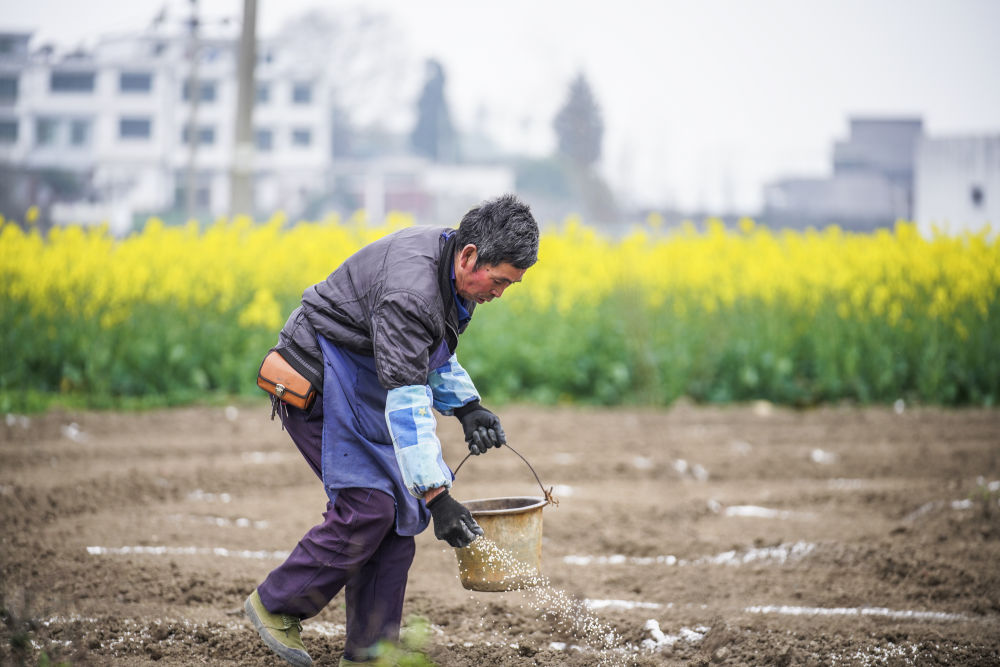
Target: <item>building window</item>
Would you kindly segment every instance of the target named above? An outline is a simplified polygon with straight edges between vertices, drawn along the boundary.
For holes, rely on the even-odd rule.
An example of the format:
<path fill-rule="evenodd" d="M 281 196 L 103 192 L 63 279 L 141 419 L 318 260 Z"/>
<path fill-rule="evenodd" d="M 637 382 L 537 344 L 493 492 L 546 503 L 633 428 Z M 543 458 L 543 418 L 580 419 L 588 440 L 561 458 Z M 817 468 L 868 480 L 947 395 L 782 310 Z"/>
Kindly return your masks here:
<path fill-rule="evenodd" d="M 15 38 L 6 36 L 2 36 L 0 39 L 0 56 L 10 56 L 15 54 L 16 50 L 17 42 Z"/>
<path fill-rule="evenodd" d="M 211 145 L 215 143 L 215 131 L 213 126 L 199 126 L 197 133 L 197 141 L 199 145 Z M 185 125 L 182 131 L 181 141 L 186 144 L 190 142 L 190 125 Z"/>
<path fill-rule="evenodd" d="M 196 184 L 194 188 L 194 199 L 193 203 L 196 208 L 204 210 L 209 208 L 211 203 L 211 191 L 209 185 L 201 184 Z M 175 207 L 182 208 L 186 206 L 187 189 L 186 185 L 186 175 L 180 177 L 180 182 L 175 188 Z"/>
<path fill-rule="evenodd" d="M 150 93 L 152 86 L 152 74 L 147 72 L 120 72 L 120 92 L 127 93 Z"/>
<path fill-rule="evenodd" d="M 151 129 L 152 121 L 148 118 L 131 117 L 129 118 L 121 118 L 119 122 L 119 136 L 122 139 L 135 140 L 142 140 L 151 138 Z"/>
<path fill-rule="evenodd" d="M 18 122 L 15 118 L 11 120 L 0 120 L 0 144 L 8 145 L 17 143 L 18 135 Z"/>
<path fill-rule="evenodd" d="M 255 145 L 257 150 L 263 152 L 269 152 L 273 150 L 273 132 L 269 129 L 257 129 L 255 132 Z"/>
<path fill-rule="evenodd" d="M 57 143 L 58 121 L 53 118 L 40 117 L 36 119 L 35 128 L 35 142 L 37 146 L 51 146 Z"/>
<path fill-rule="evenodd" d="M 0 104 L 15 104 L 18 96 L 18 80 L 17 76 L 2 76 L 0 79 Z"/>
<path fill-rule="evenodd" d="M 312 84 L 307 82 L 298 82 L 293 84 L 292 95 L 292 100 L 294 104 L 311 104 L 312 100 Z"/>
<path fill-rule="evenodd" d="M 95 77 L 95 72 L 77 71 L 53 71 L 50 76 L 50 91 L 61 93 L 90 93 L 94 91 Z"/>
<path fill-rule="evenodd" d="M 214 102 L 216 99 L 216 82 L 212 81 L 198 81 L 198 88 L 199 92 L 198 97 L 198 102 Z M 187 79 L 182 87 L 182 92 L 183 100 L 187 101 L 191 101 L 191 81 Z"/>
<path fill-rule="evenodd" d="M 83 147 L 89 145 L 91 134 L 91 121 L 88 119 L 74 119 L 70 121 L 70 145 L 76 147 Z"/>
<path fill-rule="evenodd" d="M 292 130 L 292 145 L 298 147 L 310 147 L 312 140 L 312 134 L 310 129 L 306 128 L 298 128 Z"/>
<path fill-rule="evenodd" d="M 983 188 L 978 185 L 973 185 L 970 190 L 970 196 L 971 202 L 974 208 L 982 208 L 985 200 L 985 194 Z"/>
<path fill-rule="evenodd" d="M 266 82 L 259 82 L 256 87 L 256 102 L 259 104 L 265 104 L 270 102 L 270 83 Z"/>

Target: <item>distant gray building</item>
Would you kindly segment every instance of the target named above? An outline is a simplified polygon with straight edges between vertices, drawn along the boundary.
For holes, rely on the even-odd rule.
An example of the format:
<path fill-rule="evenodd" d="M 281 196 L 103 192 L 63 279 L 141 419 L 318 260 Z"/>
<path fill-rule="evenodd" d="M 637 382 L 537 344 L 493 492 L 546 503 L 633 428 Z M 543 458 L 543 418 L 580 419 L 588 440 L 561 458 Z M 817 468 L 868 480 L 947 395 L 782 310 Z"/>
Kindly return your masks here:
<path fill-rule="evenodd" d="M 949 234 L 980 230 L 989 224 L 995 233 L 1000 226 L 1000 133 L 996 135 L 925 139 L 919 142 L 916 159 L 915 216 L 922 234 L 930 237 L 935 230 Z"/>
<path fill-rule="evenodd" d="M 900 219 L 913 220 L 914 169 L 916 148 L 923 135 L 923 124 L 920 118 L 851 118 L 849 139 L 835 143 L 832 156 L 833 176 L 812 178 L 796 177 L 783 179 L 766 185 L 764 195 L 765 205 L 760 217 L 762 222 L 771 226 L 799 228 L 837 224 L 847 229 L 866 230 L 888 226 Z"/>

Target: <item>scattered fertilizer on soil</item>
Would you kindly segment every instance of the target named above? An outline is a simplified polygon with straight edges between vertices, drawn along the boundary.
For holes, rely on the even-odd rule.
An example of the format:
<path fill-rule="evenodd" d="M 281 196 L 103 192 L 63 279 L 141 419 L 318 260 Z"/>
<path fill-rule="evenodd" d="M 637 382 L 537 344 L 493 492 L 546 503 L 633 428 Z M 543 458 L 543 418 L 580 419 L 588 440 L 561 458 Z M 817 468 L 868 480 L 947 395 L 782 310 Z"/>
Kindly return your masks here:
<path fill-rule="evenodd" d="M 184 547 L 156 546 L 131 546 L 115 547 L 87 546 L 87 552 L 91 555 L 146 555 L 169 556 L 211 556 L 261 560 L 266 559 L 283 560 L 289 556 L 289 551 L 241 550 L 232 550 L 220 547 L 200 547 L 188 546 Z"/>
<path fill-rule="evenodd" d="M 648 651 L 652 651 L 659 650 L 666 647 L 671 647 L 679 641 L 685 641 L 689 643 L 696 643 L 701 641 L 709 630 L 708 626 L 699 626 L 693 630 L 683 626 L 677 635 L 670 635 L 666 634 L 662 631 L 658 622 L 653 619 L 649 619 L 643 628 L 650 633 L 651 637 L 642 641 L 642 647 Z"/>
<path fill-rule="evenodd" d="M 241 455 L 241 460 L 246 463 L 260 465 L 278 463 L 295 460 L 297 456 L 291 453 L 281 452 L 264 452 L 257 451 L 253 452 L 246 452 Z"/>
<path fill-rule="evenodd" d="M 741 517 L 785 520 L 795 518 L 812 518 L 814 515 L 810 513 L 794 512 L 749 505 L 727 506 L 724 511 L 725 516 L 732 517 Z"/>
<path fill-rule="evenodd" d="M 8 427 L 18 426 L 22 429 L 26 430 L 31 426 L 31 421 L 27 416 L 8 413 L 5 416 L 5 422 Z"/>
<path fill-rule="evenodd" d="M 212 503 L 217 502 L 224 503 L 229 503 L 233 500 L 229 493 L 218 493 L 220 494 L 205 492 L 201 489 L 197 489 L 188 494 L 187 499 L 191 501 L 196 501 Z"/>
<path fill-rule="evenodd" d="M 883 646 L 872 646 L 850 652 L 834 652 L 827 657 L 831 665 L 843 665 L 853 667 L 862 667 L 890 665 L 923 665 L 929 662 L 926 658 L 921 661 L 921 653 L 926 654 L 926 645 L 905 642 L 900 644 L 890 642 Z M 953 645 L 949 646 L 935 643 L 934 647 L 935 651 L 942 651 L 955 655 L 961 654 L 963 648 Z"/>
<path fill-rule="evenodd" d="M 567 498 L 574 495 L 575 490 L 572 486 L 561 484 L 557 484 L 552 487 L 551 492 L 555 497 L 562 498 Z"/>
<path fill-rule="evenodd" d="M 168 516 L 168 519 L 179 522 L 186 521 L 219 527 L 227 527 L 252 528 L 261 530 L 266 529 L 270 526 L 269 522 L 260 520 L 254 520 L 243 517 L 233 519 L 219 516 L 173 514 Z"/>
<path fill-rule="evenodd" d="M 967 616 L 960 614 L 941 612 L 904 610 L 895 610 L 877 607 L 832 608 L 793 606 L 780 605 L 782 606 L 753 606 L 745 608 L 745 612 L 759 614 L 772 614 L 798 616 L 845 616 L 882 617 L 895 619 L 941 621 L 953 621 L 968 620 Z"/>
<path fill-rule="evenodd" d="M 592 610 L 608 608 L 613 608 L 630 610 L 635 609 L 661 609 L 663 605 L 658 603 L 622 600 L 600 600 L 584 599 L 584 604 L 587 608 Z"/>
<path fill-rule="evenodd" d="M 670 555 L 651 557 L 629 557 L 619 554 L 609 556 L 569 555 L 564 557 L 563 562 L 570 565 L 582 566 L 601 565 L 623 565 L 627 564 L 636 565 L 652 565 L 656 564 L 665 565 L 677 565 L 679 562 L 675 556 Z"/>
<path fill-rule="evenodd" d="M 706 482 L 709 478 L 709 474 L 706 468 L 700 464 L 690 464 L 684 459 L 677 459 L 672 462 L 672 467 L 679 475 L 692 478 L 700 482 Z"/>
<path fill-rule="evenodd" d="M 870 485 L 870 481 L 861 479 L 853 479 L 836 478 L 828 480 L 827 485 L 828 488 L 839 490 L 859 490 Z"/>
<path fill-rule="evenodd" d="M 835 463 L 838 459 L 837 454 L 817 448 L 814 448 L 810 454 L 810 459 L 817 464 L 828 465 Z"/>
<path fill-rule="evenodd" d="M 653 468 L 653 462 L 650 458 L 641 456 L 637 456 L 632 459 L 632 463 L 635 468 L 639 470 L 649 470 Z"/>
<path fill-rule="evenodd" d="M 569 594 L 552 586 L 547 578 L 532 567 L 515 558 L 507 551 L 488 538 L 480 537 L 467 548 L 476 549 L 476 558 L 488 568 L 504 574 L 503 583 L 509 582 L 512 589 L 524 589 L 527 604 L 544 618 L 552 622 L 555 630 L 569 634 L 598 652 L 598 665 L 625 665 L 622 656 L 616 654 L 624 650 L 623 639 L 614 628 L 606 624 L 590 611 L 586 602 L 572 598 Z"/>
<path fill-rule="evenodd" d="M 303 625 L 303 633 L 313 633 L 328 637 L 342 637 L 346 636 L 346 625 L 319 621 L 306 621 Z"/>
<path fill-rule="evenodd" d="M 67 438 L 77 443 L 86 443 L 89 439 L 88 434 L 83 431 L 78 424 L 74 422 L 64 426 L 61 429 L 62 434 Z"/>
<path fill-rule="evenodd" d="M 45 627 L 57 629 L 60 633 L 70 636 L 73 643 L 83 643 L 93 649 L 99 649 L 106 655 L 116 657 L 142 655 L 145 647 L 151 657 L 174 646 L 183 646 L 191 642 L 222 641 L 236 633 L 245 633 L 247 628 L 241 621 L 213 622 L 200 622 L 185 618 L 161 618 L 153 619 L 131 618 L 100 618 L 75 615 L 65 616 L 53 616 L 40 621 Z"/>
<path fill-rule="evenodd" d="M 570 555 L 563 557 L 563 563 L 580 566 L 605 565 L 660 565 L 675 566 L 722 565 L 736 566 L 754 563 L 782 563 L 799 560 L 814 551 L 816 544 L 802 542 L 781 544 L 775 547 L 753 548 L 742 550 L 732 550 L 691 560 L 679 559 L 672 555 L 663 555 L 652 557 L 629 557 L 619 554 L 608 556 Z"/>

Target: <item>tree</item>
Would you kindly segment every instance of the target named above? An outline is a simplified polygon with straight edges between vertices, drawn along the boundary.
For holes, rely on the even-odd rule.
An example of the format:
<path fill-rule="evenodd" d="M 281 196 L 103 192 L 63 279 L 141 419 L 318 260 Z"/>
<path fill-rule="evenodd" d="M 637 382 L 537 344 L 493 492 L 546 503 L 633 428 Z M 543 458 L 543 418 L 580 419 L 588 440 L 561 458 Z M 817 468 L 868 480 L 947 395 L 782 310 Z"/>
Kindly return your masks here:
<path fill-rule="evenodd" d="M 604 127 L 600 111 L 585 76 L 581 73 L 571 83 L 567 100 L 554 119 L 553 126 L 557 136 L 559 154 L 565 156 L 578 167 L 590 167 L 600 159 Z"/>
<path fill-rule="evenodd" d="M 325 7 L 309 9 L 286 22 L 274 42 L 283 46 L 272 54 L 262 45 L 262 56 L 283 59 L 314 68 L 319 66 L 331 73 L 329 79 L 331 100 L 338 112 L 338 128 L 342 131 L 357 132 L 376 127 L 403 134 L 413 124 L 410 103 L 419 85 L 420 77 L 419 63 L 415 62 L 407 39 L 401 28 L 390 16 L 361 7 Z M 352 137 L 334 137 L 334 143 L 347 147 Z"/>
<path fill-rule="evenodd" d="M 586 78 L 581 72 L 571 83 L 566 101 L 553 120 L 553 127 L 557 135 L 557 153 L 563 166 L 570 192 L 570 198 L 582 211 L 588 219 L 596 221 L 612 221 L 617 219 L 617 208 L 614 195 L 595 167 L 600 158 L 604 127 L 600 111 Z"/>
<path fill-rule="evenodd" d="M 442 66 L 437 60 L 428 60 L 427 65 L 427 79 L 417 105 L 417 120 L 411 135 L 411 144 L 417 153 L 439 162 L 454 162 L 457 158 L 457 139 L 444 95 L 445 74 Z"/>

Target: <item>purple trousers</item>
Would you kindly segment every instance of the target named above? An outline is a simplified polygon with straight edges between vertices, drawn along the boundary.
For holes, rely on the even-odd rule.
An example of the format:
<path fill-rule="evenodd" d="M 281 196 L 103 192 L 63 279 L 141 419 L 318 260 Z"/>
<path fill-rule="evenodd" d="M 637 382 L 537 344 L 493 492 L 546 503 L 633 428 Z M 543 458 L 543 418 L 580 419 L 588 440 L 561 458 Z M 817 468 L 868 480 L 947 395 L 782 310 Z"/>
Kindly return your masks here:
<path fill-rule="evenodd" d="M 359 662 L 370 658 L 368 650 L 380 640 L 398 641 L 407 575 L 415 553 L 415 538 L 399 536 L 395 531 L 395 505 L 393 497 L 379 490 L 362 488 L 339 489 L 335 502 L 328 502 L 323 521 L 308 531 L 283 564 L 272 571 L 258 589 L 264 607 L 272 613 L 281 613 L 303 618 L 314 616 L 342 589 L 346 587 L 346 643 L 344 657 Z M 309 412 L 290 407 L 279 410 L 284 427 L 315 473 L 322 479 L 322 431 L 323 421 L 321 399 L 317 399 Z"/>

